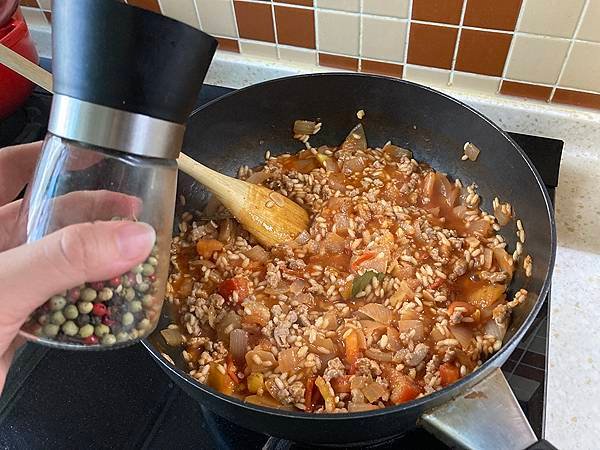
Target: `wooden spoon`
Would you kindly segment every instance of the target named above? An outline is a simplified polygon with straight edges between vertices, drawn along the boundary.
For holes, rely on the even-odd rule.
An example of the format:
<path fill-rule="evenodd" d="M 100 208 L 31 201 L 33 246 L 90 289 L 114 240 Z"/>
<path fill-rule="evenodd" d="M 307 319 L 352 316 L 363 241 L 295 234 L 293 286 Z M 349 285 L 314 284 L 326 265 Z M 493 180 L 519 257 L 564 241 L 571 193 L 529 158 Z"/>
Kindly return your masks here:
<path fill-rule="evenodd" d="M 201 164 L 181 152 L 177 161 L 180 169 L 207 187 L 217 198 L 250 233 L 262 244 L 269 247 L 289 241 L 297 237 L 303 231 L 308 229 L 309 219 L 307 212 L 302 207 L 282 195 L 267 188 L 224 175 Z M 0 44 L 0 62 L 46 90 L 52 93 L 52 74 L 8 48 Z"/>

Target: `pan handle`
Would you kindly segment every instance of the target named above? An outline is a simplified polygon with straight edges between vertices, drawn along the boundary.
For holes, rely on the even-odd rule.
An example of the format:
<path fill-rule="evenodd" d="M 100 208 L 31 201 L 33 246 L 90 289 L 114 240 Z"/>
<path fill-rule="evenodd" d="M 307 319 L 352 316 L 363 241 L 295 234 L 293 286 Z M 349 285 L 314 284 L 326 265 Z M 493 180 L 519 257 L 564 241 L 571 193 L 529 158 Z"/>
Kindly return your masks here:
<path fill-rule="evenodd" d="M 497 368 L 488 376 L 464 394 L 422 415 L 420 420 L 423 427 L 443 441 L 448 445 L 471 449 L 483 449 L 504 450 L 525 449 L 537 442 L 537 438 L 522 411 L 508 383 L 501 370 Z"/>

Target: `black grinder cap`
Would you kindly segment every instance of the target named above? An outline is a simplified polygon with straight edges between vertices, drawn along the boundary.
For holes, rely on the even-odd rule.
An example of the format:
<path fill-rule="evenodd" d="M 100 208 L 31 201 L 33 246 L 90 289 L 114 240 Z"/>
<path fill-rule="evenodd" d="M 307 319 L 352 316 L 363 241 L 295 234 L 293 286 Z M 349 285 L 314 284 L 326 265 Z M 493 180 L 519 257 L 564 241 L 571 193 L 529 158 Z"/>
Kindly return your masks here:
<path fill-rule="evenodd" d="M 181 124 L 185 122 L 193 107 L 217 46 L 217 41 L 211 36 L 190 26 L 164 16 L 113 0 L 61 0 L 53 2 L 53 85 L 55 93 L 92 103 L 141 114 Z"/>

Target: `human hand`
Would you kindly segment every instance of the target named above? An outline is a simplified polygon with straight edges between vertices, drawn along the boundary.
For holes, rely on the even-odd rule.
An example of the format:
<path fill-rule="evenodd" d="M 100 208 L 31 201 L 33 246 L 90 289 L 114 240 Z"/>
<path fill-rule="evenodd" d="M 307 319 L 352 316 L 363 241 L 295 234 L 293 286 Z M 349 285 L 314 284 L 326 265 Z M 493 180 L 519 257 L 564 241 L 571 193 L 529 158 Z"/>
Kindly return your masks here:
<path fill-rule="evenodd" d="M 155 233 L 152 227 L 143 223 L 122 221 L 83 223 L 68 226 L 50 234 L 35 242 L 20 245 L 12 240 L 12 228 L 17 221 L 20 201 L 9 203 L 22 189 L 31 177 L 41 148 L 41 142 L 0 149 L 0 285 L 2 289 L 0 293 L 0 393 L 15 350 L 24 340 L 18 336 L 20 328 L 34 310 L 56 294 L 83 283 L 104 280 L 120 275 L 147 258 L 155 241 Z M 72 202 L 77 196 L 70 195 L 67 201 Z M 108 191 L 93 191 L 102 196 Z"/>

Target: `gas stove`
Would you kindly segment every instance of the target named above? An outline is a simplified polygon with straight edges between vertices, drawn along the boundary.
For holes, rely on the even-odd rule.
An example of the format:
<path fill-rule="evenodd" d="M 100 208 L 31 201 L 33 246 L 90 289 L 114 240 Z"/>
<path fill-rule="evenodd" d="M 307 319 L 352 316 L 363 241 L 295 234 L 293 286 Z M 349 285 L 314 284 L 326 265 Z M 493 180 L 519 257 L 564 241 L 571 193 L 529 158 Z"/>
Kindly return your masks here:
<path fill-rule="evenodd" d="M 0 401 L 0 448 L 100 448 L 255 449 L 303 449 L 302 445 L 246 430 L 209 412 L 170 381 L 141 345 L 102 354 L 80 352 L 74 355 L 67 351 L 50 349 L 27 343 L 19 352 L 12 367 Z M 549 295 L 534 323 L 502 369 L 535 433 L 542 439 L 544 424 Z M 24 107 L 12 116 L 0 122 L 0 146 L 36 141 L 44 138 L 52 96 L 36 89 Z M 540 173 L 552 198 L 557 184 L 563 141 L 508 132 L 529 156 Z M 432 450 L 448 448 L 425 430 L 417 429 L 398 439 L 364 445 L 360 448 L 381 449 L 424 447 Z M 198 99 L 198 106 L 228 93 L 231 89 L 205 85 Z M 552 448 L 544 441 L 535 448 Z"/>

